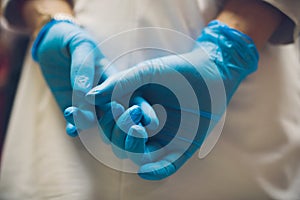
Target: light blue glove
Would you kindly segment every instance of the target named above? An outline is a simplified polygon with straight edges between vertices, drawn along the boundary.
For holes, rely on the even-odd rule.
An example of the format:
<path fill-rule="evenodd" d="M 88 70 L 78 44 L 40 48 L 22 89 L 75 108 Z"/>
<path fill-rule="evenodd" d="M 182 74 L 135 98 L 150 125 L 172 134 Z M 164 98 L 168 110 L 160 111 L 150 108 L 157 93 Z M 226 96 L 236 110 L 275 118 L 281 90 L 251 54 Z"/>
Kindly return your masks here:
<path fill-rule="evenodd" d="M 99 134 L 101 135 L 104 142 L 112 144 L 112 149 L 116 156 L 123 159 L 128 157 L 124 150 L 124 145 L 122 142 L 126 136 L 126 134 L 130 129 L 134 125 L 140 124 L 147 127 L 151 129 L 156 129 L 159 122 L 154 110 L 151 106 L 146 100 L 141 97 L 134 97 L 134 103 L 125 111 L 123 106 L 115 101 L 107 103 L 103 105 L 97 106 L 96 110 L 97 119 L 103 134 Z M 68 123 L 67 128 L 67 133 L 69 130 L 69 134 L 75 132 L 79 132 L 88 128 L 85 124 L 89 124 L 90 117 L 86 114 L 88 110 L 83 110 L 78 107 L 74 106 L 70 106 L 65 110 L 64 115 L 65 118 Z M 110 75 L 117 73 L 112 66 L 111 69 L 105 73 L 104 78 L 105 79 Z"/>
<path fill-rule="evenodd" d="M 197 40 L 194 48 L 191 52 L 180 55 L 172 55 L 143 62 L 132 68 L 111 77 L 98 86 L 92 89 L 87 95 L 86 99 L 92 104 L 101 105 L 113 101 L 126 101 L 138 95 L 146 99 L 151 105 L 158 104 L 162 105 L 165 109 L 156 109 L 156 113 L 165 113 L 166 121 L 162 129 L 154 135 L 150 135 L 143 126 L 134 125 L 129 128 L 128 134 L 122 141 L 130 159 L 140 166 L 139 174 L 142 178 L 150 180 L 160 180 L 173 174 L 199 149 L 207 135 L 215 126 L 224 113 L 231 98 L 240 84 L 246 77 L 257 69 L 258 59 L 258 53 L 252 40 L 246 35 L 225 25 L 218 21 L 212 21 L 203 31 Z M 162 115 L 158 114 L 160 119 Z"/>
<path fill-rule="evenodd" d="M 135 104 L 133 104 L 125 111 L 123 106 L 115 101 L 107 103 L 96 108 L 96 113 L 99 125 L 102 131 L 100 135 L 105 142 L 112 145 L 111 146 L 114 153 L 117 157 L 122 159 L 127 158 L 127 154 L 124 150 L 125 146 L 124 142 L 123 142 L 132 126 L 139 124 L 147 127 L 151 129 L 156 129 L 159 122 L 154 110 L 148 102 L 141 97 L 135 97 Z M 72 106 L 65 109 L 64 116 L 70 128 L 69 134 L 75 132 L 80 132 L 90 127 L 85 126 L 90 119 L 89 115 L 85 115 L 87 111 L 74 106 Z"/>
<path fill-rule="evenodd" d="M 32 51 L 33 59 L 38 62 L 42 70 L 42 72 L 62 112 L 68 107 L 72 105 L 72 95 L 77 95 L 77 100 L 84 96 L 86 92 L 96 84 L 95 81 L 99 80 L 102 68 L 98 65 L 104 57 L 97 47 L 97 43 L 95 41 L 84 29 L 73 23 L 67 20 L 55 20 L 53 19 L 45 25 L 42 28 L 33 44 Z M 75 105 L 80 107 L 88 119 L 86 123 L 87 128 L 95 121 L 93 113 L 89 111 L 90 107 L 86 102 L 82 101 Z M 67 132 L 72 136 L 76 136 L 77 133 L 72 125 L 68 123 L 67 128 Z"/>
<path fill-rule="evenodd" d="M 95 116 L 92 110 L 93 107 L 85 102 L 84 97 L 85 93 L 91 89 L 95 84 L 100 83 L 110 75 L 117 72 L 113 68 L 109 68 L 104 71 L 104 65 L 108 63 L 98 47 L 96 42 L 87 31 L 75 24 L 67 20 L 52 20 L 42 28 L 33 44 L 32 53 L 34 60 L 38 62 L 42 70 L 44 76 L 60 108 L 63 112 L 68 122 L 66 128 L 66 132 L 71 136 L 77 136 L 78 131 L 90 128 L 95 122 Z M 115 117 L 119 117 L 124 111 L 123 106 L 116 102 L 112 102 L 101 106 L 103 110 L 103 115 L 100 125 L 110 124 L 114 121 L 111 110 L 114 110 Z M 140 120 L 145 119 L 146 123 L 156 123 L 155 115 L 151 115 L 153 111 L 144 109 L 144 114 L 139 107 L 133 107 L 130 113 L 134 113 L 134 118 L 138 124 Z M 121 119 L 126 117 L 129 118 L 126 114 Z M 148 110 L 150 114 L 150 118 L 148 116 Z M 73 122 L 75 118 L 77 123 Z M 106 126 L 105 130 L 109 130 Z"/>

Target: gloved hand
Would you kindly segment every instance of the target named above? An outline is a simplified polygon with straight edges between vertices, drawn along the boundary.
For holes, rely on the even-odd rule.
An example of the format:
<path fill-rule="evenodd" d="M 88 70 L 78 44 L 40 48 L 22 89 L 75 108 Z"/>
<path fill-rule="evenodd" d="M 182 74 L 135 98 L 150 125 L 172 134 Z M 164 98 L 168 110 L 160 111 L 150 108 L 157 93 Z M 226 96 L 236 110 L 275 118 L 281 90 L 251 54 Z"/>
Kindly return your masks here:
<path fill-rule="evenodd" d="M 105 58 L 97 47 L 97 44 L 93 38 L 84 29 L 69 21 L 58 20 L 52 20 L 42 27 L 33 44 L 32 53 L 34 60 L 38 62 L 40 66 L 45 79 L 51 90 L 62 112 L 68 107 L 72 105 L 72 95 L 76 96 L 76 100 L 84 96 L 86 92 L 94 86 L 97 82 L 104 66 L 101 66 L 101 60 Z M 90 107 L 85 101 L 79 102 L 76 106 L 80 107 L 89 120 L 87 122 L 86 126 L 89 127 L 94 120 L 94 115 L 89 111 Z M 67 124 L 67 131 L 71 136 L 75 136 L 76 132 L 74 128 L 71 124 Z"/>
<path fill-rule="evenodd" d="M 162 105 L 164 109 L 156 109 L 157 113 L 165 113 L 166 121 L 162 129 L 154 135 L 150 135 L 142 125 L 131 126 L 126 137 L 123 138 L 124 149 L 128 151 L 129 158 L 139 165 L 139 174 L 142 178 L 150 180 L 160 180 L 173 174 L 199 149 L 208 133 L 212 130 L 223 114 L 232 96 L 240 84 L 246 77 L 257 69 L 258 59 L 258 53 L 252 39 L 246 35 L 225 25 L 218 21 L 211 21 L 198 38 L 193 51 L 180 55 L 173 55 L 146 61 L 123 72 L 110 77 L 101 84 L 94 88 L 87 94 L 86 98 L 91 104 L 101 105 L 113 101 L 123 101 L 123 99 L 132 99 L 137 95 L 146 99 L 151 105 L 156 104 Z M 164 116 L 158 114 L 160 119 Z"/>
<path fill-rule="evenodd" d="M 96 114 L 98 118 L 98 123 L 103 132 L 100 135 L 105 142 L 111 144 L 112 149 L 116 156 L 123 159 L 128 157 L 124 151 L 124 145 L 122 142 L 126 136 L 126 133 L 130 130 L 132 126 L 139 124 L 147 127 L 151 130 L 156 129 L 159 123 L 156 115 L 152 107 L 146 100 L 141 97 L 135 97 L 132 105 L 125 111 L 123 106 L 115 101 L 107 103 L 103 105 L 97 106 L 96 110 Z M 67 131 L 69 130 L 71 133 L 87 129 L 86 124 L 89 124 L 90 118 L 86 110 L 83 110 L 75 106 L 71 106 L 65 109 L 64 116 L 68 124 Z M 111 67 L 109 71 L 105 73 L 105 79 L 110 75 L 117 73 L 115 68 Z M 113 131 L 116 134 L 112 134 Z"/>
<path fill-rule="evenodd" d="M 32 55 L 34 60 L 38 62 L 42 70 L 44 76 L 59 106 L 68 122 L 66 128 L 66 132 L 71 136 L 76 136 L 79 130 L 90 128 L 96 122 L 94 113 L 92 111 L 92 106 L 86 103 L 83 97 L 95 84 L 100 83 L 110 75 L 117 72 L 114 68 L 103 69 L 108 62 L 98 47 L 96 42 L 87 31 L 75 24 L 69 21 L 60 21 L 52 20 L 41 29 L 32 47 Z M 123 106 L 116 102 L 111 102 L 100 107 L 104 109 L 100 124 L 105 125 L 106 123 L 111 124 L 113 118 L 111 110 L 114 111 L 115 117 L 119 117 L 124 111 Z M 156 121 L 152 111 L 148 109 L 143 109 L 144 113 L 139 107 L 133 107 L 130 113 L 134 113 L 137 123 L 144 118 L 146 123 L 155 123 Z M 128 117 L 126 112 L 121 119 Z M 103 128 L 108 131 L 108 128 Z"/>

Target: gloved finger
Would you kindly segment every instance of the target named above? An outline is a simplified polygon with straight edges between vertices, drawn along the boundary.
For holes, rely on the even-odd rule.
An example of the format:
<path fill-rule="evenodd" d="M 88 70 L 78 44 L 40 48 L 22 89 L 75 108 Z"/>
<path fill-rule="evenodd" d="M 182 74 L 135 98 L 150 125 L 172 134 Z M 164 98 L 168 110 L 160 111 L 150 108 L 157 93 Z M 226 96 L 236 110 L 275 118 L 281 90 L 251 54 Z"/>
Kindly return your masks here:
<path fill-rule="evenodd" d="M 189 160 L 199 147 L 198 143 L 194 141 L 189 141 L 180 137 L 174 136 L 175 143 L 170 146 L 172 147 L 165 147 L 164 151 L 158 152 L 155 146 L 152 150 L 148 150 L 150 155 L 147 157 L 152 156 L 152 161 L 148 162 L 148 163 L 141 166 L 138 173 L 140 177 L 149 180 L 160 180 L 166 178 L 174 173 L 178 170 Z M 183 148 L 186 146 L 182 143 L 187 143 L 189 144 L 187 149 Z M 147 145 L 146 145 L 146 148 L 152 148 Z"/>
<path fill-rule="evenodd" d="M 135 125 L 139 123 L 142 117 L 142 112 L 140 107 L 136 105 L 134 105 L 125 111 L 118 119 L 113 129 L 111 137 L 112 147 L 113 152 L 120 158 L 126 158 L 125 145 L 125 141 L 128 133 L 131 126 Z"/>
<path fill-rule="evenodd" d="M 140 166 L 146 163 L 152 162 L 157 159 L 155 155 L 155 152 L 153 152 L 154 146 L 153 144 L 146 144 L 148 140 L 148 135 L 145 128 L 143 126 L 139 125 L 134 125 L 132 126 L 131 126 L 128 132 L 125 142 L 125 149 L 127 153 L 128 158 L 133 161 L 133 162 L 139 166 Z M 155 144 L 155 149 L 160 149 L 160 145 Z"/>
<path fill-rule="evenodd" d="M 95 87 L 89 91 L 86 95 L 86 99 L 90 104 L 100 105 L 107 102 L 111 101 L 112 94 L 114 94 L 114 98 L 121 99 L 126 96 L 133 93 L 138 87 L 150 82 L 156 73 L 155 69 L 149 67 L 147 63 L 141 66 L 136 66 L 127 70 L 121 72 L 110 77 L 101 84 Z"/>
<path fill-rule="evenodd" d="M 158 161 L 167 154 L 166 153 L 166 149 L 162 147 L 164 146 L 162 144 L 157 141 L 152 139 L 152 137 L 149 141 L 149 138 L 145 128 L 139 125 L 134 125 L 136 126 L 132 126 L 128 133 L 125 143 L 125 149 L 127 153 L 128 158 L 133 161 L 133 162 L 139 166 L 142 166 L 148 163 L 153 163 Z"/>
<path fill-rule="evenodd" d="M 95 122 L 95 116 L 93 112 L 88 110 L 77 108 L 79 107 L 72 106 L 67 108 L 66 108 L 64 112 L 64 116 L 67 122 L 71 123 L 72 124 L 78 128 L 82 130 L 85 130 L 91 127 L 92 127 Z"/>
<path fill-rule="evenodd" d="M 90 90 L 86 95 L 85 99 L 91 104 L 94 105 L 102 105 L 107 103 L 111 101 L 111 98 L 113 90 L 116 84 L 117 84 L 118 78 L 120 78 L 118 74 L 114 76 L 111 76 L 102 83 L 103 84 L 98 85 Z"/>
<path fill-rule="evenodd" d="M 144 153 L 146 150 L 146 143 L 148 139 L 148 135 L 144 127 L 139 125 L 135 125 L 131 126 L 127 134 L 125 141 L 125 150 L 129 152 L 138 153 Z"/>
<path fill-rule="evenodd" d="M 171 175 L 175 173 L 182 165 L 177 165 L 173 160 L 181 156 L 179 152 L 172 152 L 167 155 L 159 160 L 155 162 L 152 162 L 142 165 L 139 170 L 138 175 L 142 178 L 148 180 L 160 180 L 166 178 Z M 185 163 L 188 158 L 187 159 L 184 155 L 184 161 Z"/>
<path fill-rule="evenodd" d="M 91 40 L 83 41 L 82 40 L 78 41 L 74 40 L 71 44 L 70 42 L 71 62 L 71 83 L 75 91 L 80 91 L 84 93 L 84 94 L 90 90 L 93 86 L 95 81 L 99 79 L 99 77 L 94 77 L 99 73 L 95 73 L 97 65 L 96 64 L 97 60 L 100 60 L 103 56 L 99 49 L 96 46 Z"/>
<path fill-rule="evenodd" d="M 72 124 L 68 122 L 67 121 L 66 128 L 66 132 L 69 136 L 73 137 L 77 137 L 78 135 L 78 134 L 76 126 L 75 126 Z"/>
<path fill-rule="evenodd" d="M 160 180 L 165 178 L 171 175 L 176 172 L 177 169 L 176 168 L 172 163 L 166 160 L 162 160 L 157 162 L 143 165 L 139 170 L 138 175 L 142 178 L 148 180 Z"/>
<path fill-rule="evenodd" d="M 97 110 L 98 122 L 106 139 L 107 140 L 111 141 L 111 139 L 112 131 L 115 125 L 117 120 L 125 111 L 124 107 L 120 104 L 114 101 L 109 103 L 108 103 L 103 106 L 102 107 L 102 108 Z"/>
<path fill-rule="evenodd" d="M 143 111 L 143 115 L 141 121 L 142 125 L 145 126 L 150 129 L 153 130 L 157 129 L 159 125 L 159 120 L 153 108 L 144 98 L 137 96 L 136 98 L 135 96 L 132 103 L 136 105 L 140 106 L 141 110 Z"/>

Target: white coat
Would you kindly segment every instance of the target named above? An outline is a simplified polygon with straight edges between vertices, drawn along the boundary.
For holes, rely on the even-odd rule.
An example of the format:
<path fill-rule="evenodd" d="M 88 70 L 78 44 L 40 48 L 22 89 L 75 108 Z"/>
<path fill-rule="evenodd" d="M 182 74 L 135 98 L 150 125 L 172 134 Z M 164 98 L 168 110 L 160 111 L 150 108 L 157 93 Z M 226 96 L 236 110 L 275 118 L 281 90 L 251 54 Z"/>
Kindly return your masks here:
<path fill-rule="evenodd" d="M 228 108 L 224 129 L 217 144 L 209 155 L 200 160 L 196 153 L 176 174 L 162 181 L 146 181 L 134 174 L 117 171 L 99 162 L 85 149 L 80 140 L 68 137 L 65 132 L 65 120 L 45 82 L 38 66 L 32 59 L 29 52 L 26 58 L 7 134 L 1 170 L 0 189 L 0 200 L 40 200 L 44 199 L 83 200 L 151 200 L 155 199 L 224 200 L 271 199 L 300 200 L 300 78 L 299 51 L 296 43 L 283 46 L 268 45 L 261 51 L 258 71 L 243 82 L 234 96 Z M 166 0 L 162 1 L 144 0 L 77 0 L 74 7 L 77 19 L 101 42 L 115 34 L 135 28 L 148 27 L 160 27 L 178 31 L 195 39 L 207 22 L 215 17 L 219 8 L 214 1 L 196 1 Z M 136 46 L 152 43 L 183 52 L 192 47 L 177 42 L 163 34 L 147 34 L 147 32 L 138 32 L 134 35 L 126 36 L 126 40 L 111 40 L 102 46 L 102 51 L 109 59 L 118 56 L 121 51 L 130 50 Z M 157 56 L 159 52 L 148 52 L 144 51 L 120 60 L 120 66 L 129 67 L 142 60 Z M 294 15 L 292 6 L 282 6 L 279 1 L 269 1 L 274 5 L 291 14 L 290 16 L 295 22 L 299 22 L 299 15 Z"/>

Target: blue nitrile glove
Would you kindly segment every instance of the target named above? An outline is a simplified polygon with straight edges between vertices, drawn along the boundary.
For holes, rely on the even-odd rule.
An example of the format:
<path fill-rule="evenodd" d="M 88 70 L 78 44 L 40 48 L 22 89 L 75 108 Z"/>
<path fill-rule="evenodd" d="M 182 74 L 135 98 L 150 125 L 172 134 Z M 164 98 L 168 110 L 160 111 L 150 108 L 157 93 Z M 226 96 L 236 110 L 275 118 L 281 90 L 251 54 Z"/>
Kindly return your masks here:
<path fill-rule="evenodd" d="M 42 28 L 33 44 L 32 51 L 32 56 L 40 65 L 44 76 L 60 108 L 64 113 L 67 120 L 66 132 L 71 136 L 76 136 L 78 133 L 74 121 L 74 114 L 76 119 L 76 125 L 80 125 L 79 129 L 89 129 L 95 122 L 95 116 L 90 105 L 86 103 L 83 97 L 85 94 L 90 89 L 99 81 L 98 83 L 106 79 L 110 75 L 117 72 L 113 68 L 109 68 L 104 72 L 104 67 L 108 62 L 99 49 L 96 42 L 87 31 L 70 21 L 66 20 L 52 20 Z M 104 105 L 100 105 L 108 112 L 102 121 L 110 121 L 114 118 L 109 110 L 113 110 L 116 118 L 125 111 L 123 106 L 115 102 Z M 143 109 L 144 111 L 142 118 L 148 119 L 147 110 Z M 138 113 L 139 108 L 135 108 L 133 113 Z M 72 103 L 72 95 L 75 100 Z M 152 118 L 153 123 L 156 118 Z"/>
<path fill-rule="evenodd" d="M 39 63 L 43 74 L 62 112 L 68 107 L 72 105 L 72 95 L 78 99 L 82 98 L 85 94 L 90 89 L 96 84 L 99 79 L 103 66 L 99 66 L 104 57 L 97 47 L 97 44 L 93 38 L 84 29 L 68 20 L 55 20 L 53 19 L 42 27 L 33 44 L 32 53 L 33 59 Z M 85 126 L 90 127 L 94 121 L 94 117 L 93 113 L 89 111 L 91 107 L 84 101 L 80 101 L 76 106 L 80 107 L 88 119 Z M 71 136 L 76 136 L 76 131 L 72 132 L 72 125 L 68 123 L 67 128 Z"/>
<path fill-rule="evenodd" d="M 123 99 L 133 99 L 137 94 L 145 99 L 151 104 L 161 104 L 165 109 L 157 109 L 156 113 L 165 113 L 166 121 L 162 129 L 151 137 L 143 126 L 136 125 L 132 126 L 123 142 L 130 158 L 140 166 L 139 174 L 142 178 L 150 180 L 160 180 L 173 174 L 199 149 L 207 135 L 221 118 L 232 96 L 240 84 L 246 77 L 257 69 L 258 59 L 258 52 L 251 38 L 244 34 L 218 21 L 211 21 L 198 38 L 192 51 L 184 54 L 167 56 L 143 62 L 132 68 L 111 77 L 98 86 L 92 89 L 87 95 L 87 100 L 91 103 L 99 105 L 113 101 L 123 101 Z M 163 115 L 158 114 L 161 119 Z"/>
<path fill-rule="evenodd" d="M 124 152 L 124 145 L 122 142 L 126 136 L 126 135 L 129 130 L 133 125 L 140 124 L 147 127 L 151 130 L 158 128 L 158 120 L 154 110 L 151 106 L 146 100 L 141 97 L 135 97 L 134 103 L 125 111 L 123 106 L 120 104 L 115 102 L 111 102 L 101 105 L 96 108 L 98 123 L 104 135 L 103 140 L 107 143 L 112 143 L 112 149 L 116 156 L 120 158 L 127 158 L 126 152 Z M 90 120 L 89 115 L 86 115 L 86 110 L 83 110 L 75 106 L 71 106 L 66 109 L 64 113 L 65 118 L 68 123 L 67 128 L 68 135 L 74 132 L 79 132 L 87 128 L 85 124 Z M 113 74 L 116 74 L 117 72 L 115 68 L 111 67 L 110 70 L 105 72 L 104 79 Z M 113 131 L 116 134 L 112 134 Z"/>

